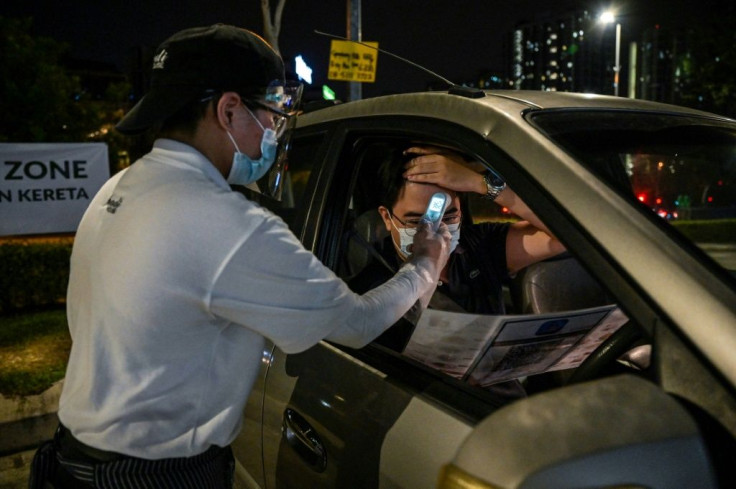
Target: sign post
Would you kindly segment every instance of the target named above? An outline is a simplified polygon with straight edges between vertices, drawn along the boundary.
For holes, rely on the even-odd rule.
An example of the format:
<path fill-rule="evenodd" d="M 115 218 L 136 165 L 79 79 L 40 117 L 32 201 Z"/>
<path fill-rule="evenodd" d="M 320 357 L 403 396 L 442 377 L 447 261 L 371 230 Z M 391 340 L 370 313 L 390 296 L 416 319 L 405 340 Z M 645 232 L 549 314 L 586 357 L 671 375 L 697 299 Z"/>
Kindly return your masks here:
<path fill-rule="evenodd" d="M 348 0 L 348 15 L 347 38 L 353 41 L 362 42 L 362 11 L 361 0 Z M 362 83 L 355 81 L 351 81 L 349 84 L 349 101 L 362 100 Z"/>

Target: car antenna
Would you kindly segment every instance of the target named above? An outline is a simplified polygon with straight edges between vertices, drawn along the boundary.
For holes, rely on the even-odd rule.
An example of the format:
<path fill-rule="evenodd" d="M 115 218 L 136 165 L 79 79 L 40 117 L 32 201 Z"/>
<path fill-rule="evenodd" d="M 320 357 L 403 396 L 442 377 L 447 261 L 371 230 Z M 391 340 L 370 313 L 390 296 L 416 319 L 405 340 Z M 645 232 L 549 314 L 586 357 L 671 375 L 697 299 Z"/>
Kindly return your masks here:
<path fill-rule="evenodd" d="M 479 89 L 461 86 L 456 84 L 444 77 L 422 66 L 407 59 L 385 50 L 362 42 L 348 39 L 344 37 L 320 31 L 315 29 L 314 33 L 324 36 L 351 42 L 373 49 L 402 61 L 431 75 L 449 86 L 448 93 L 462 96 L 470 98 L 481 98 L 485 96 L 485 92 Z"/>

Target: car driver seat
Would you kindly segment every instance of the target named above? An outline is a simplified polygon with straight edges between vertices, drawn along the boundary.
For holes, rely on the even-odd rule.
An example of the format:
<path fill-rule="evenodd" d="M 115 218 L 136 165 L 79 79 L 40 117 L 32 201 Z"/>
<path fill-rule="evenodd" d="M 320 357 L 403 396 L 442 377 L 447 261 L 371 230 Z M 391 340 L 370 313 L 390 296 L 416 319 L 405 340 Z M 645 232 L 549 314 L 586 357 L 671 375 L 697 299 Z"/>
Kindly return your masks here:
<path fill-rule="evenodd" d="M 520 314 L 537 314 L 584 309 L 612 304 L 616 302 L 590 274 L 567 252 L 550 259 L 530 265 L 514 277 L 510 289 L 512 299 Z M 650 362 L 651 346 L 645 343 L 640 332 L 632 323 L 628 323 L 612 336 L 613 341 L 605 351 L 590 355 L 604 355 L 637 369 L 647 368 Z M 597 371 L 587 369 L 585 363 L 576 370 L 566 370 L 550 372 L 529 378 L 529 384 L 527 388 L 531 391 L 553 384 L 558 385 L 587 380 L 595 375 Z"/>
<path fill-rule="evenodd" d="M 382 248 L 384 240 L 389 234 L 381 217 L 377 209 L 373 208 L 362 213 L 354 220 L 349 232 L 347 242 L 346 262 L 344 266 L 344 271 L 343 276 L 347 279 L 356 275 L 374 259 L 382 259 L 378 251 Z"/>
<path fill-rule="evenodd" d="M 513 302 L 519 314 L 533 314 L 582 309 L 610 304 L 615 302 L 589 273 L 567 252 L 550 259 L 530 265 L 516 275 L 512 282 L 511 290 Z"/>

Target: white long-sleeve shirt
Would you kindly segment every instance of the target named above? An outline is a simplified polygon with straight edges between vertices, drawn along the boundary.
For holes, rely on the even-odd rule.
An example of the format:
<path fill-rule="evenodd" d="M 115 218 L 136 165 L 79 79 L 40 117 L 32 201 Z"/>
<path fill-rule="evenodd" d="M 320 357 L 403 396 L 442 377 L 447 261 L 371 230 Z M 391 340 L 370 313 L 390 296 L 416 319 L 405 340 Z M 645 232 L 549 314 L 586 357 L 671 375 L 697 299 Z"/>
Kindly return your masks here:
<path fill-rule="evenodd" d="M 427 260 L 407 264 L 390 282 L 360 297 L 349 290 L 345 283 L 307 251 L 278 217 L 231 190 L 223 177 L 203 155 L 183 143 L 163 139 L 156 142 L 153 151 L 109 180 L 94 198 L 80 223 L 73 248 L 67 302 L 68 319 L 73 342 L 59 409 L 60 420 L 80 441 L 96 448 L 149 459 L 190 456 L 203 452 L 211 445 L 227 446 L 239 432 L 243 408 L 259 368 L 265 337 L 287 353 L 303 351 L 325 338 L 351 347 L 362 347 L 384 331 L 435 285 L 436 271 Z"/>

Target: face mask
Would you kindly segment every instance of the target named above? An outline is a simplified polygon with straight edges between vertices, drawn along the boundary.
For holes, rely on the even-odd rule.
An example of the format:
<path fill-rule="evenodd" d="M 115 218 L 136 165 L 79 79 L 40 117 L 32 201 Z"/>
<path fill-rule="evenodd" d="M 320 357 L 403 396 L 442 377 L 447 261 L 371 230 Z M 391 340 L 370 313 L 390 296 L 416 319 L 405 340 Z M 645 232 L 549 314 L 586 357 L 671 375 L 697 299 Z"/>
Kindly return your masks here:
<path fill-rule="evenodd" d="M 450 253 L 454 252 L 459 242 L 460 236 L 460 223 L 453 224 L 447 225 L 449 231 L 451 235 L 450 249 Z"/>
<path fill-rule="evenodd" d="M 227 179 L 227 183 L 238 185 L 246 185 L 256 181 L 265 175 L 275 161 L 278 144 L 275 131 L 269 128 L 265 128 L 249 109 L 245 107 L 263 131 L 260 147 L 261 153 L 261 157 L 255 160 L 240 151 L 233 137 L 228 130 L 227 133 L 236 148 L 231 169 Z"/>
<path fill-rule="evenodd" d="M 395 246 L 399 249 L 399 253 L 403 258 L 407 258 L 411 254 L 408 249 L 409 245 L 413 245 L 414 236 L 416 233 L 416 229 L 402 228 L 398 228 L 393 222 L 393 220 L 390 216 L 391 223 L 395 230 L 396 229 L 399 234 L 400 240 L 400 245 L 397 245 L 393 237 L 393 234 L 391 234 L 392 240 Z"/>
<path fill-rule="evenodd" d="M 392 240 L 397 248 L 399 248 L 399 252 L 402 257 L 406 258 L 411 254 L 408 249 L 409 245 L 413 244 L 414 236 L 416 233 L 416 229 L 403 228 L 399 228 L 394 224 L 392 218 L 391 220 L 392 226 L 396 229 L 399 234 L 400 240 L 400 244 L 397 246 L 392 234 Z M 460 236 L 460 224 L 456 223 L 447 226 L 451 235 L 450 248 L 449 254 L 450 253 L 454 252 L 459 242 Z"/>

